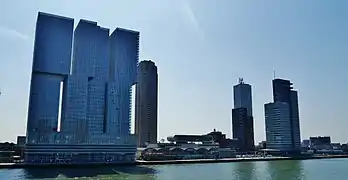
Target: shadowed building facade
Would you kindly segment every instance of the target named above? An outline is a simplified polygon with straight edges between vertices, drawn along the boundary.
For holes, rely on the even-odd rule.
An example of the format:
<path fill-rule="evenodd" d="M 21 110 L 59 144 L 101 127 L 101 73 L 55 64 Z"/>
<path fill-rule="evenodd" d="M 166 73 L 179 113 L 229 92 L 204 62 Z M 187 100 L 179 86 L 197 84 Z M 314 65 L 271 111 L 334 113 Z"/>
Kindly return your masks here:
<path fill-rule="evenodd" d="M 239 79 L 239 84 L 233 86 L 234 109 L 232 109 L 232 134 L 234 139 L 238 139 L 239 150 L 244 152 L 249 151 L 254 151 L 254 133 L 252 109 L 252 92 L 251 85 L 245 84 L 242 78 Z"/>
<path fill-rule="evenodd" d="M 242 152 L 253 151 L 254 149 L 254 133 L 253 122 L 253 118 L 252 116 L 248 116 L 247 112 L 247 108 L 246 108 L 240 107 L 242 108 L 238 108 L 232 109 L 232 120 L 233 118 L 232 125 L 232 130 L 233 138 L 238 139 L 238 145 L 237 149 Z"/>
<path fill-rule="evenodd" d="M 294 91 L 292 85 L 293 85 L 289 80 L 279 79 L 275 79 L 272 81 L 273 89 L 273 98 L 274 102 L 272 103 L 265 104 L 265 120 L 267 148 L 276 149 L 284 151 L 300 151 L 301 149 L 300 125 L 299 118 L 298 95 L 297 91 Z"/>
<path fill-rule="evenodd" d="M 69 18 L 40 12 L 37 19 L 34 49 L 33 65 L 30 89 L 25 156 L 25 162 L 29 164 L 75 164 L 98 163 L 134 163 L 136 148 L 135 136 L 130 134 L 130 113 L 131 87 L 135 82 L 139 51 L 139 32 L 118 28 L 109 36 L 109 29 L 98 26 L 97 22 L 85 20 L 80 20 L 74 32 L 74 20 Z"/>
<path fill-rule="evenodd" d="M 145 146 L 145 143 L 149 143 L 152 144 L 157 143 L 158 111 L 158 77 L 157 68 L 154 62 L 150 61 L 141 61 L 138 66 L 137 83 L 136 87 L 135 110 L 135 133 L 138 138 L 138 146 Z"/>
<path fill-rule="evenodd" d="M 27 143 L 37 144 L 38 143 L 54 143 L 55 139 L 55 134 L 58 129 L 58 121 L 59 115 L 61 89 L 62 85 L 66 80 L 70 73 L 70 69 L 72 48 L 72 44 L 74 20 L 69 18 L 39 12 L 37 19 L 34 45 L 33 62 L 30 87 L 27 128 Z"/>

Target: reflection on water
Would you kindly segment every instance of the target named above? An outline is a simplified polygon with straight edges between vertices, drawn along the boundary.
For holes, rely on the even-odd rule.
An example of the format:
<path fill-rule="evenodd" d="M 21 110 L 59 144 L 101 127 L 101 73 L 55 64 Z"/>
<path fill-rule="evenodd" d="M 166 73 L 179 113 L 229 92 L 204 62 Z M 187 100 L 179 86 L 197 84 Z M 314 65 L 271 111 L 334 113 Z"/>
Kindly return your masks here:
<path fill-rule="evenodd" d="M 300 180 L 306 179 L 305 176 L 305 174 L 303 168 L 303 161 L 292 160 L 289 160 L 285 161 L 271 161 L 267 162 L 267 171 L 270 177 L 270 179 L 292 180 Z"/>
<path fill-rule="evenodd" d="M 141 175 L 143 178 L 145 174 L 148 179 L 155 174 L 157 174 L 155 170 L 151 168 L 142 166 L 128 166 L 122 167 L 119 166 L 115 167 L 111 167 L 89 168 L 54 168 L 50 169 L 46 168 L 32 168 L 24 169 L 24 179 L 48 179 L 53 178 L 51 179 L 58 178 L 81 178 L 86 177 L 84 178 L 99 177 L 115 177 L 135 175 Z"/>
<path fill-rule="evenodd" d="M 332 160 L 326 159 L 321 160 L 292 161 L 290 160 L 279 161 L 249 162 L 216 163 L 210 164 L 185 164 L 171 165 L 120 167 L 112 167 L 86 168 L 77 168 L 55 169 L 44 168 L 28 169 L 0 169 L 0 180 L 20 180 L 33 179 L 37 180 L 48 179 L 87 179 L 126 180 L 202 180 L 285 180 L 297 180 L 301 179 L 318 180 L 339 180 L 347 179 L 348 175 L 347 169 L 348 165 L 348 159 L 336 159 Z"/>
<path fill-rule="evenodd" d="M 255 167 L 255 163 L 251 162 L 240 162 L 242 163 L 237 163 L 234 169 L 232 170 L 234 170 L 233 174 L 232 179 L 244 180 L 248 180 L 255 179 L 254 175 Z"/>

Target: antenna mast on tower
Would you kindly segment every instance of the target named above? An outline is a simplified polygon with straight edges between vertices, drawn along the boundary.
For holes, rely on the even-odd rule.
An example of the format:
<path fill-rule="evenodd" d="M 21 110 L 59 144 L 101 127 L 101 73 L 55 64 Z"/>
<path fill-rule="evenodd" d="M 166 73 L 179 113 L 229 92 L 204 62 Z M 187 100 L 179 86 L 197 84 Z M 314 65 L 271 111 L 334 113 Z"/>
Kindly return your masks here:
<path fill-rule="evenodd" d="M 239 80 L 239 84 L 244 84 L 244 81 L 242 77 L 240 77 Z"/>
<path fill-rule="evenodd" d="M 276 79 L 276 73 L 274 68 L 273 71 L 273 79 Z"/>

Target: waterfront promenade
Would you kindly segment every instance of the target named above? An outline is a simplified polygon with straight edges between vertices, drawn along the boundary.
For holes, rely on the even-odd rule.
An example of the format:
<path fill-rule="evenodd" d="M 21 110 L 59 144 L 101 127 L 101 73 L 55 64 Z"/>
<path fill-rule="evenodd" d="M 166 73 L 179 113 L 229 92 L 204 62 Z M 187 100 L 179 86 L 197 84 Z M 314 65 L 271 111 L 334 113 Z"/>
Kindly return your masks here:
<path fill-rule="evenodd" d="M 224 163 L 233 162 L 268 161 L 291 160 L 298 160 L 321 159 L 325 159 L 344 158 L 348 158 L 348 155 L 327 155 L 325 156 L 319 155 L 315 156 L 303 157 L 255 157 L 245 158 L 247 157 L 239 158 L 235 158 L 213 159 L 198 159 L 176 160 L 154 161 L 146 161 L 138 160 L 134 163 L 124 164 L 121 165 L 123 166 L 148 165 L 156 165 L 179 164 L 189 164 L 212 163 Z M 0 163 L 0 169 L 24 168 L 39 167 L 45 168 L 58 167 L 79 167 L 83 166 L 90 167 L 94 166 L 98 167 L 103 166 L 117 166 L 122 164 L 78 164 L 74 165 L 64 164 L 50 164 L 34 165 L 30 165 L 23 163 Z"/>

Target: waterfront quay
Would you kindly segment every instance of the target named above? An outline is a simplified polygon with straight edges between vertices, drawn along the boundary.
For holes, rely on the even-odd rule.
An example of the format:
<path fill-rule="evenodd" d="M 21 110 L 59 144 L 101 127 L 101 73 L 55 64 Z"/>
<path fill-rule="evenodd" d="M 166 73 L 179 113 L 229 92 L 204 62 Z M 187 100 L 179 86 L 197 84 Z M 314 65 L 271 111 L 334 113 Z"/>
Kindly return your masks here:
<path fill-rule="evenodd" d="M 327 159 L 344 158 L 348 158 L 348 155 L 326 155 L 328 156 L 320 155 L 315 156 L 311 156 L 289 157 L 262 157 L 234 158 L 212 159 L 197 159 L 175 160 L 152 161 L 137 160 L 134 163 L 116 164 L 111 163 L 107 164 L 96 163 L 94 164 L 36 164 L 14 163 L 0 163 L 0 169 L 4 169 L 27 168 L 33 168 L 38 167 L 43 168 L 62 167 L 67 168 L 88 167 L 114 166 L 125 166 L 148 165 L 157 165 L 180 164 L 192 164 L 215 163 L 226 163 L 235 162 L 268 161 L 293 160 L 299 160 L 322 159 Z"/>

